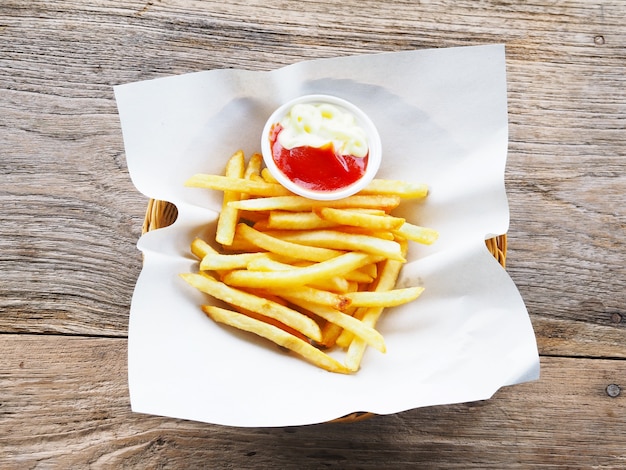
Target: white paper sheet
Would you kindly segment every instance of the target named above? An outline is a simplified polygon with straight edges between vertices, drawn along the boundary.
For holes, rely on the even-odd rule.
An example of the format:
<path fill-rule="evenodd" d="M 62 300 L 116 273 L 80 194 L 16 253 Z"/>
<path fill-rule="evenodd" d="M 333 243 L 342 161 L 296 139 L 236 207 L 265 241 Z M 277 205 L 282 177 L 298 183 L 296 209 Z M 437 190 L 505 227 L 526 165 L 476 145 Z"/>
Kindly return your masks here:
<path fill-rule="evenodd" d="M 137 244 L 145 259 L 133 297 L 130 316 L 128 362 L 131 403 L 133 411 L 234 426 L 285 426 L 324 422 L 359 410 L 385 414 L 425 406 L 488 399 L 500 387 L 539 378 L 539 363 L 534 333 L 524 303 L 511 279 L 485 247 L 484 239 L 507 232 L 509 217 L 504 181 L 508 134 L 504 45 L 491 45 L 367 55 L 302 62 L 271 72 L 215 70 L 115 86 L 130 176 L 138 190 L 149 197 L 174 202 L 180 212 L 175 225 L 144 235 Z M 240 148 L 248 155 L 260 151 L 260 132 L 269 114 L 285 100 L 309 93 L 333 94 L 353 102 L 371 116 L 383 139 L 383 163 L 378 176 L 428 183 L 431 192 L 425 202 L 404 205 L 400 213 L 410 221 L 439 230 L 441 238 L 430 248 L 413 244 L 399 285 L 423 285 L 427 290 L 416 302 L 388 311 L 378 324 L 389 350 L 385 355 L 368 348 L 360 372 L 349 376 L 323 371 L 266 343 L 211 322 L 198 308 L 209 299 L 186 284 L 177 274 L 197 269 L 196 261 L 189 253 L 189 244 L 196 235 L 211 238 L 222 194 L 183 186 L 183 182 L 194 173 L 222 173 L 227 157 Z"/>

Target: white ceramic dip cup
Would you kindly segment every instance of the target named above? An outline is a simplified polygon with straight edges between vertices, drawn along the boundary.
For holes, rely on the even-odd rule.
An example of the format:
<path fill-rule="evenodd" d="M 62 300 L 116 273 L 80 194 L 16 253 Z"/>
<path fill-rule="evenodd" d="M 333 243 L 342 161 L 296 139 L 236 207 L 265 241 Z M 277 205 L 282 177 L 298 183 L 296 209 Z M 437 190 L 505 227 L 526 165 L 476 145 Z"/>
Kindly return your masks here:
<path fill-rule="evenodd" d="M 380 136 L 373 122 L 361 109 L 346 100 L 330 95 L 315 94 L 303 96 L 287 102 L 282 105 L 271 114 L 264 127 L 261 138 L 261 146 L 264 163 L 274 178 L 281 184 L 294 193 L 307 198 L 317 200 L 335 200 L 345 198 L 358 192 L 368 185 L 374 178 L 377 173 L 381 163 L 382 151 Z M 270 133 L 273 125 L 279 123 L 290 111 L 296 104 L 329 104 L 344 112 L 350 113 L 356 119 L 356 124 L 364 130 L 367 137 L 368 153 L 368 161 L 364 174 L 355 182 L 347 186 L 334 190 L 314 190 L 301 186 L 286 176 L 278 167 L 272 155 L 270 139 Z"/>

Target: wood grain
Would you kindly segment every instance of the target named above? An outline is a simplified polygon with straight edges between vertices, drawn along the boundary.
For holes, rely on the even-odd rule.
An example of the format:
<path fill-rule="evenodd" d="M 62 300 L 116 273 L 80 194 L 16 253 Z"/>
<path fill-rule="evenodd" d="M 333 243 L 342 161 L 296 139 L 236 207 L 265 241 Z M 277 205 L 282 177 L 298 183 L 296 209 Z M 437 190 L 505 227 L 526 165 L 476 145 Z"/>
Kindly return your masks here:
<path fill-rule="evenodd" d="M 626 383 L 626 199 L 626 27 L 626 5 L 622 0 L 436 1 L 239 0 L 228 2 L 189 0 L 65 0 L 56 2 L 4 0 L 0 3 L 0 325 L 0 467 L 5 468 L 243 468 L 292 467 L 323 468 L 622 468 L 626 465 L 624 391 L 612 398 L 606 390 L 622 390 Z M 366 53 L 485 44 L 506 43 L 509 116 L 509 153 L 505 175 L 511 215 L 506 266 L 527 304 L 542 356 L 542 378 L 536 382 L 504 389 L 489 401 L 415 410 L 353 424 L 328 424 L 288 429 L 234 429 L 130 413 L 126 377 L 126 343 L 129 305 L 142 258 L 136 247 L 148 199 L 136 191 L 129 178 L 112 86 L 122 83 L 217 68 L 267 70 L 308 59 Z"/>
<path fill-rule="evenodd" d="M 235 428 L 136 414 L 129 411 L 125 374 L 126 342 L 116 338 L 69 338 L 61 336 L 5 335 L 0 343 L 0 387 L 3 391 L 0 406 L 0 468 L 64 468 L 105 467 L 180 468 L 195 464 L 205 468 L 379 468 L 384 461 L 385 468 L 404 468 L 419 464 L 427 468 L 456 468 L 468 466 L 483 468 L 533 468 L 539 465 L 567 468 L 580 468 L 591 462 L 601 468 L 621 468 L 625 457 L 621 438 L 626 407 L 623 393 L 616 397 L 608 396 L 607 387 L 622 381 L 626 372 L 626 361 L 556 358 L 542 358 L 542 380 L 499 390 L 491 400 L 472 403 L 420 409 L 388 416 L 379 416 L 353 424 L 324 424 L 301 427 L 273 428 Z"/>

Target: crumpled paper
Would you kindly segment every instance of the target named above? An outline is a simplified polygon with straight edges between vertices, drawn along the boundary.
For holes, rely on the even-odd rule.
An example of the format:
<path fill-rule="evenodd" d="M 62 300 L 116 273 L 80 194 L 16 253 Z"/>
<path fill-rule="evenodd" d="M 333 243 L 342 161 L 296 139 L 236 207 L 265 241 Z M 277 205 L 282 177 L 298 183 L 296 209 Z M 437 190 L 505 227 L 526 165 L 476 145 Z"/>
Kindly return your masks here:
<path fill-rule="evenodd" d="M 491 45 L 364 55 L 301 62 L 274 71 L 214 70 L 115 86 L 129 172 L 135 187 L 147 197 L 173 202 L 180 211 L 173 226 L 144 234 L 137 244 L 144 256 L 144 264 L 133 294 L 129 323 L 128 368 L 131 404 L 133 411 L 232 426 L 290 426 L 324 422 L 358 411 L 388 414 L 425 406 L 482 400 L 491 397 L 500 387 L 537 379 L 540 371 L 535 336 L 523 301 L 513 281 L 485 247 L 484 240 L 508 230 L 509 212 L 504 183 L 508 136 L 504 45 Z M 210 321 L 198 306 L 211 300 L 185 283 L 177 274 L 197 270 L 197 262 L 189 252 L 189 244 L 196 235 L 212 240 L 221 200 L 220 192 L 183 187 L 184 181 L 195 173 L 222 173 L 227 158 L 240 148 L 248 155 L 260 151 L 260 133 L 269 114 L 287 99 L 311 93 L 333 94 L 360 106 L 376 123 L 383 142 L 383 162 L 378 176 L 427 183 L 431 189 L 427 200 L 405 204 L 396 213 L 417 224 L 438 229 L 441 238 L 431 247 L 413 243 L 398 286 L 423 285 L 426 292 L 409 305 L 387 310 L 377 325 L 386 340 L 387 354 L 367 349 L 359 372 L 353 375 L 332 374 L 317 368 L 267 342 Z"/>

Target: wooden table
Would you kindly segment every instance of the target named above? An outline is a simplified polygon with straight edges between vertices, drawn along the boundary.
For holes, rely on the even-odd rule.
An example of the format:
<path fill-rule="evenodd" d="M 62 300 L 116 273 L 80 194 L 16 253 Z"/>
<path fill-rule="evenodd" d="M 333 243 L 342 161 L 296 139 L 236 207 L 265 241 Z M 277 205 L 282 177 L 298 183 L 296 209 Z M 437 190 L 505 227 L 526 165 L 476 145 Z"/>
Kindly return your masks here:
<path fill-rule="evenodd" d="M 471 1 L 343 1 L 237 0 L 233 2 L 180 0 L 42 1 L 1 0 L 0 7 L 0 267 L 0 468 L 258 468 L 626 468 L 626 208 L 626 4 L 621 0 L 547 2 Z M 354 423 L 271 429 L 239 429 L 131 413 L 129 404 L 126 359 L 129 304 L 142 261 L 136 247 L 147 203 L 129 179 L 112 86 L 133 81 L 223 67 L 268 70 L 309 58 L 492 43 L 506 43 L 510 136 L 506 180 L 511 213 L 507 267 L 527 304 L 538 340 L 542 370 L 541 380 L 500 390 L 490 401 L 420 409 Z"/>

